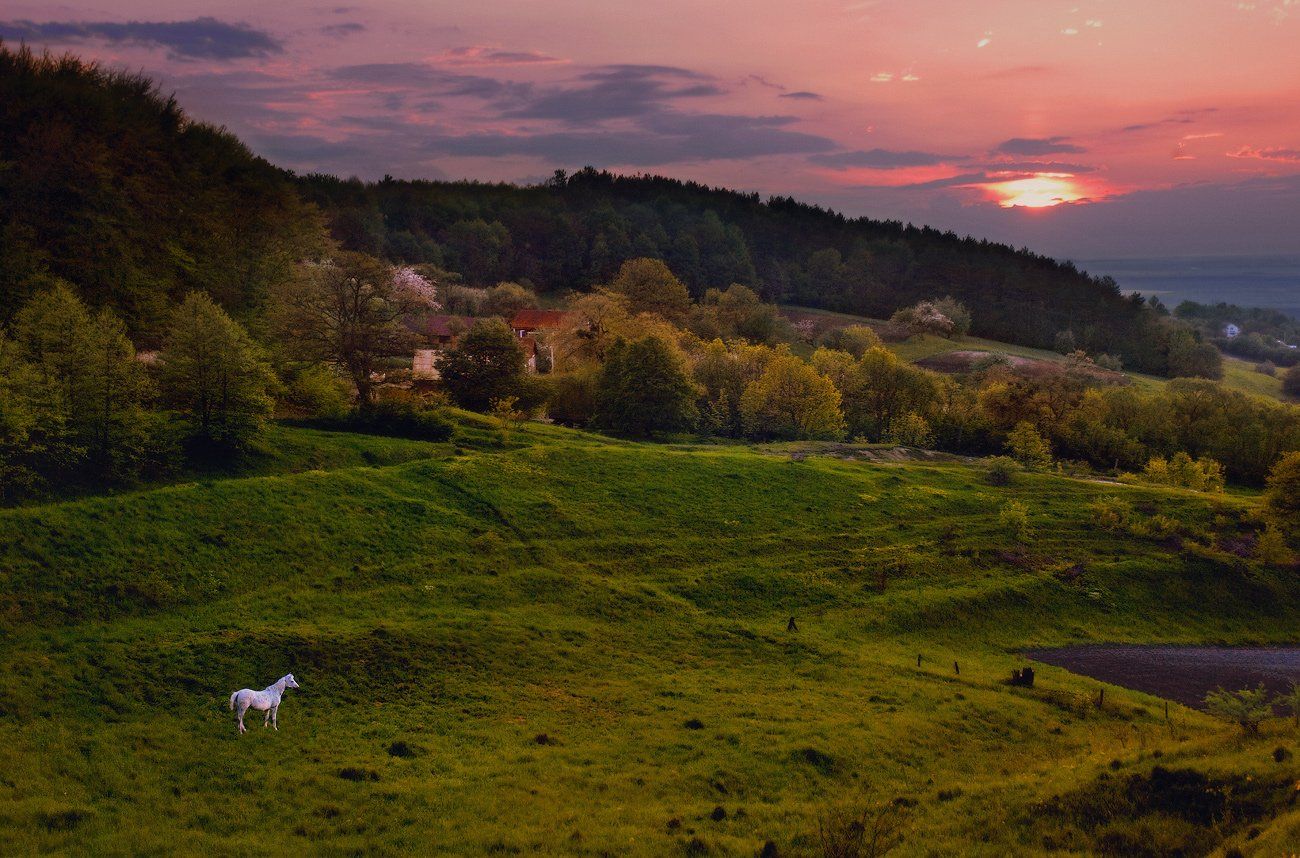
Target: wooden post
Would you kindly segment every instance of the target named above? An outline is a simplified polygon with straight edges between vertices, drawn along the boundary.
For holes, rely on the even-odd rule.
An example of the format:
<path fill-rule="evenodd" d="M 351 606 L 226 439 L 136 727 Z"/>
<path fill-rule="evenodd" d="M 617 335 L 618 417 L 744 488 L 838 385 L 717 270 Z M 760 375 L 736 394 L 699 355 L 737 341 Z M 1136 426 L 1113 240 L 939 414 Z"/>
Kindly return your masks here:
<path fill-rule="evenodd" d="M 955 659 L 954 664 L 954 669 L 956 674 L 960 676 L 960 670 L 958 662 Z"/>
<path fill-rule="evenodd" d="M 1169 702 L 1165 700 L 1165 719 L 1168 723 L 1169 719 Z"/>
<path fill-rule="evenodd" d="M 1104 695 L 1105 691 L 1103 687 L 1099 691 L 1098 703 L 1096 704 L 1100 710 L 1104 704 Z"/>
<path fill-rule="evenodd" d="M 917 658 L 917 668 L 921 667 L 922 662 L 922 658 L 921 654 L 918 653 Z"/>

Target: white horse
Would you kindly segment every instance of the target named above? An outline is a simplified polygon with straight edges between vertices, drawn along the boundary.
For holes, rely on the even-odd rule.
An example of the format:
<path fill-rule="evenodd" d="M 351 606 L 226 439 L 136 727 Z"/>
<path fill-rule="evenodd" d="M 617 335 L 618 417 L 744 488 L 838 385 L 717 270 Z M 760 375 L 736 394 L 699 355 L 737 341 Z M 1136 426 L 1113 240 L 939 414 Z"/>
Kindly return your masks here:
<path fill-rule="evenodd" d="M 237 712 L 239 734 L 243 734 L 246 730 L 244 723 L 244 715 L 250 709 L 266 712 L 264 727 L 272 724 L 278 732 L 278 711 L 284 691 L 288 688 L 300 688 L 292 674 L 288 674 L 272 685 L 261 691 L 242 689 L 233 693 L 230 698 L 230 709 Z"/>

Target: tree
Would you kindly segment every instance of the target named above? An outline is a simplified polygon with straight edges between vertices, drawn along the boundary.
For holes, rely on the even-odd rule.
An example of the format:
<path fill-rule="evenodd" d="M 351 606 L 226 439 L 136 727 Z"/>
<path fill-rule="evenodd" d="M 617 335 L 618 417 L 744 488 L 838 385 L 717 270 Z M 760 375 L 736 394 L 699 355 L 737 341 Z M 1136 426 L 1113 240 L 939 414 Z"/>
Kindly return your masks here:
<path fill-rule="evenodd" d="M 913 334 L 931 334 L 943 337 L 953 337 L 957 329 L 955 323 L 937 307 L 934 301 L 923 301 L 913 306 L 898 310 L 891 318 L 891 322 L 906 329 Z"/>
<path fill-rule="evenodd" d="M 1300 496 L 1300 450 L 1287 454 L 1277 461 L 1269 473 L 1265 495 L 1265 506 L 1269 516 L 1283 532 L 1291 534 L 1293 540 L 1300 540 Z"/>
<path fill-rule="evenodd" d="M 895 418 L 909 412 L 925 416 L 937 396 L 938 385 L 933 375 L 901 360 L 895 353 L 882 347 L 874 347 L 867 350 L 858 361 L 853 373 L 846 381 L 843 391 L 845 413 L 849 430 L 855 437 L 861 435 L 872 441 L 882 441 Z"/>
<path fill-rule="evenodd" d="M 1199 377 L 1220 380 L 1223 376 L 1222 354 L 1211 344 L 1200 341 L 1196 333 L 1189 328 L 1179 327 L 1169 333 L 1167 350 L 1168 374 L 1172 377 Z"/>
<path fill-rule="evenodd" d="M 886 437 L 890 442 L 901 446 L 928 449 L 934 444 L 934 435 L 928 420 L 912 411 L 893 419 Z"/>
<path fill-rule="evenodd" d="M 615 434 L 642 437 L 664 432 L 689 430 L 695 426 L 698 416 L 694 401 L 698 391 L 692 383 L 683 360 L 666 341 L 656 336 L 648 336 L 632 343 L 619 339 L 613 345 L 597 380 L 594 425 Z"/>
<path fill-rule="evenodd" d="M 517 338 L 506 324 L 498 318 L 477 319 L 454 349 L 446 351 L 437 358 L 436 365 L 446 388 L 458 404 L 471 410 L 486 411 L 494 401 L 519 396 L 525 370 L 526 358 Z"/>
<path fill-rule="evenodd" d="M 820 374 L 805 362 L 790 354 L 778 354 L 769 361 L 761 375 L 746 387 L 740 401 L 740 409 L 746 434 L 756 438 L 787 439 L 837 439 L 844 433 L 844 421 L 839 409 L 841 396 L 830 379 Z"/>
<path fill-rule="evenodd" d="M 332 260 L 302 266 L 297 277 L 283 285 L 276 294 L 273 310 L 276 326 L 287 348 L 302 358 L 330 362 L 348 375 L 356 391 L 358 406 L 363 409 L 371 405 L 375 383 L 373 377 L 381 358 L 397 354 L 408 354 L 414 340 L 412 335 L 400 322 L 404 317 L 436 308 L 431 285 L 412 269 L 393 269 L 377 260 L 358 253 L 340 253 Z"/>
<path fill-rule="evenodd" d="M 83 449 L 100 476 L 124 476 L 130 469 L 126 440 L 134 433 L 145 384 L 144 374 L 122 322 L 106 308 L 92 315 L 66 284 L 57 281 L 50 289 L 35 296 L 16 317 L 15 334 L 26 359 L 40 378 L 39 390 L 44 400 L 38 410 L 46 416 L 43 422 L 45 441 L 58 447 L 60 435 L 66 430 L 68 444 Z M 64 452 L 73 453 L 73 447 L 64 447 Z"/>
<path fill-rule="evenodd" d="M 659 259 L 637 258 L 625 261 L 610 285 L 610 290 L 627 298 L 629 310 L 634 313 L 653 313 L 671 321 L 680 321 L 690 309 L 691 299 L 686 287 L 673 274 L 666 264 Z"/>
<path fill-rule="evenodd" d="M 502 282 L 489 290 L 482 304 L 480 311 L 486 315 L 495 315 L 510 321 L 519 310 L 538 307 L 537 294 L 517 283 L 509 282 Z"/>
<path fill-rule="evenodd" d="M 860 358 L 867 350 L 877 347 L 883 347 L 883 342 L 874 329 L 865 325 L 852 325 L 842 328 L 833 328 L 821 337 L 821 344 L 828 348 L 845 351 L 855 358 Z"/>
<path fill-rule="evenodd" d="M 962 337 L 969 333 L 972 322 L 971 314 L 964 304 L 950 296 L 946 296 L 934 302 L 935 309 L 941 314 L 949 319 L 953 325 L 952 336 L 957 337 Z"/>
<path fill-rule="evenodd" d="M 246 332 L 203 292 L 191 292 L 175 312 L 160 357 L 160 391 L 163 401 L 186 415 L 192 425 L 192 440 L 202 445 L 236 450 L 245 445 L 260 431 L 263 419 L 270 415 L 273 403 L 269 393 L 275 385 L 275 378 L 261 350 L 249 337 Z"/>
<path fill-rule="evenodd" d="M 1218 718 L 1238 724 L 1245 735 L 1252 736 L 1258 735 L 1260 723 L 1273 716 L 1273 711 L 1268 692 L 1261 683 L 1255 690 L 1245 689 L 1234 691 L 1226 691 L 1221 688 L 1210 692 L 1205 697 L 1206 711 Z"/>
<path fill-rule="evenodd" d="M 1032 467 L 1050 464 L 1052 460 L 1052 453 L 1050 444 L 1031 423 L 1022 420 L 1007 436 L 1006 447 L 1011 456 L 1025 466 Z"/>

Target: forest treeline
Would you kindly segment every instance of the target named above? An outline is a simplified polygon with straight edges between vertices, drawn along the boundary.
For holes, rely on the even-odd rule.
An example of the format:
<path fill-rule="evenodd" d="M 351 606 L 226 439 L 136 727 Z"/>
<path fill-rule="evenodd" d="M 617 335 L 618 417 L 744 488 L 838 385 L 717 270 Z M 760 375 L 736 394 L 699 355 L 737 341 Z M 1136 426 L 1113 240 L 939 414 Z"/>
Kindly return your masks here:
<path fill-rule="evenodd" d="M 9 321 L 26 300 L 56 279 L 69 282 L 90 306 L 113 308 L 141 349 L 159 345 L 171 309 L 191 290 L 203 290 L 231 315 L 255 328 L 272 287 L 289 276 L 295 263 L 337 247 L 404 264 L 430 264 L 454 272 L 472 287 L 519 281 L 543 294 L 582 291 L 609 280 L 627 258 L 648 257 L 664 260 L 695 296 L 739 282 L 766 299 L 882 318 L 933 295 L 949 295 L 981 310 L 972 333 L 1022 345 L 1051 348 L 1063 337 L 1089 353 L 1116 355 L 1131 370 L 1168 375 L 1181 374 L 1178 356 L 1197 335 L 1143 298 L 1123 295 L 1114 281 L 1022 249 L 893 221 L 852 218 L 786 197 L 768 198 L 654 176 L 623 176 L 587 169 L 532 186 L 391 180 L 368 183 L 320 175 L 297 177 L 256 157 L 231 133 L 190 119 L 146 77 L 117 72 L 70 57 L 41 56 L 0 46 L 0 321 Z"/>

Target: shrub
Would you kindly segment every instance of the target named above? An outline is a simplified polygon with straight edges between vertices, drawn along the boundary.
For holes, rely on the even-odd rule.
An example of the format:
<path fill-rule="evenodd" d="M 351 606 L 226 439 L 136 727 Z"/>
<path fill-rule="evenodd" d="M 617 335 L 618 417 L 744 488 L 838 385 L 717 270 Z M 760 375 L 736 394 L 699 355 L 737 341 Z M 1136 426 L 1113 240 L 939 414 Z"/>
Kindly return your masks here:
<path fill-rule="evenodd" d="M 417 401 L 402 399 L 387 399 L 374 402 L 369 407 L 357 409 L 340 418 L 328 418 L 303 421 L 305 425 L 335 431 L 355 432 L 433 442 L 449 441 L 454 431 L 454 426 L 437 410 L 426 407 Z"/>
<path fill-rule="evenodd" d="M 1288 454 L 1280 459 L 1271 469 L 1267 482 L 1267 489 L 1265 493 L 1265 508 L 1270 519 L 1285 533 L 1291 534 L 1291 539 L 1296 539 L 1296 534 L 1300 533 L 1300 450 Z"/>
<path fill-rule="evenodd" d="M 350 394 L 346 382 L 328 368 L 321 365 L 312 365 L 299 372 L 289 383 L 285 399 L 287 403 L 310 417 L 337 419 L 346 416 L 349 409 Z"/>
<path fill-rule="evenodd" d="M 1223 466 L 1217 461 L 1203 457 L 1194 461 L 1187 453 L 1180 451 L 1167 460 L 1162 457 L 1153 457 L 1147 463 L 1143 475 L 1147 481 L 1205 492 L 1222 492 L 1225 483 Z"/>
<path fill-rule="evenodd" d="M 997 456 L 989 460 L 985 478 L 989 484 L 997 486 L 1006 486 L 1012 483 L 1016 474 L 1020 471 L 1020 464 L 1008 456 Z"/>
<path fill-rule="evenodd" d="M 890 319 L 891 323 L 904 328 L 911 334 L 931 334 L 947 338 L 956 335 L 956 326 L 953 320 L 941 311 L 934 301 L 922 301 L 913 306 L 898 310 Z"/>
<path fill-rule="evenodd" d="M 1130 522 L 1133 512 L 1132 506 L 1126 501 L 1121 498 L 1113 496 L 1106 496 L 1092 503 L 1090 508 L 1093 513 L 1095 521 L 1106 530 L 1114 532 L 1125 529 Z"/>
<path fill-rule="evenodd" d="M 1269 523 L 1260 534 L 1256 542 L 1254 556 L 1263 563 L 1280 566 L 1291 562 L 1293 556 L 1287 545 L 1281 530 L 1276 525 Z"/>
<path fill-rule="evenodd" d="M 1298 365 L 1291 367 L 1283 377 L 1282 387 L 1284 392 L 1292 396 L 1300 397 L 1300 363 Z"/>
<path fill-rule="evenodd" d="M 1011 362 L 1009 357 L 1006 354 L 998 352 L 989 352 L 974 361 L 971 367 L 973 372 L 985 372 L 995 367 L 1002 366 L 1010 366 Z"/>
<path fill-rule="evenodd" d="M 1122 371 L 1123 367 L 1122 361 L 1120 357 L 1108 354 L 1102 354 L 1095 357 L 1094 362 L 1097 367 L 1101 369 L 1117 372 Z"/>
<path fill-rule="evenodd" d="M 1267 691 L 1262 684 L 1255 689 L 1244 689 L 1236 691 L 1226 691 L 1220 688 L 1207 694 L 1205 698 L 1206 709 L 1210 714 L 1223 720 L 1239 724 L 1244 735 L 1253 736 L 1258 734 L 1260 724 L 1272 716 L 1272 706 Z"/>
<path fill-rule="evenodd" d="M 1032 539 L 1033 533 L 1029 520 L 1028 508 L 1018 501 L 1012 500 L 1004 504 L 999 513 L 999 521 L 1008 534 L 1019 542 L 1026 543 Z"/>

